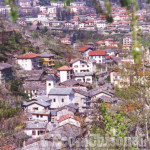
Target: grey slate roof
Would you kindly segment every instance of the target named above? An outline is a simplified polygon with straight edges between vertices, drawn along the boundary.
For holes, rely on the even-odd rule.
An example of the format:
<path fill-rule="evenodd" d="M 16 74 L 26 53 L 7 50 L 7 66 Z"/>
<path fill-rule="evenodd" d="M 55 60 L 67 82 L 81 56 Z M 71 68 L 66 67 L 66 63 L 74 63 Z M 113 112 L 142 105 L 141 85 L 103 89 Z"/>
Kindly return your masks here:
<path fill-rule="evenodd" d="M 28 106 L 35 103 L 40 105 L 44 107 L 47 107 L 51 105 L 50 103 L 43 101 L 38 101 L 34 100 L 36 101 L 27 102 L 23 102 L 23 106 Z"/>
<path fill-rule="evenodd" d="M 73 89 L 71 88 L 52 88 L 49 93 L 49 95 L 69 95 L 73 93 Z"/>
<path fill-rule="evenodd" d="M 100 87 L 96 88 L 95 88 L 89 91 L 88 92 L 90 97 L 91 95 L 91 97 L 100 93 L 105 93 L 107 95 L 111 96 L 112 98 L 113 94 L 109 92 L 99 88 Z"/>
<path fill-rule="evenodd" d="M 46 129 L 47 123 L 45 122 L 29 121 L 28 121 L 26 125 L 26 129 Z"/>
<path fill-rule="evenodd" d="M 88 97 L 89 95 L 89 93 L 85 91 L 77 89 L 75 89 L 75 92 L 85 96 Z"/>
<path fill-rule="evenodd" d="M 77 85 L 81 85 L 87 87 L 90 85 L 88 84 L 83 82 L 77 81 L 74 79 L 71 79 L 67 80 L 59 84 L 66 86 L 73 86 L 79 84 Z"/>
<path fill-rule="evenodd" d="M 92 76 L 93 74 L 94 73 L 87 72 L 83 72 L 81 73 L 75 73 L 75 77 L 81 77 L 88 76 Z"/>
<path fill-rule="evenodd" d="M 48 57 L 51 57 L 56 55 L 49 53 L 45 52 L 39 55 L 42 57 L 46 57 L 44 58 Z"/>
<path fill-rule="evenodd" d="M 43 100 L 44 101 L 49 101 L 51 99 L 46 96 L 39 96 L 34 98 L 32 98 L 38 100 L 39 101 Z"/>
<path fill-rule="evenodd" d="M 47 79 L 47 81 L 55 81 L 56 80 L 53 75 L 49 75 Z"/>
<path fill-rule="evenodd" d="M 0 63 L 0 70 L 2 70 L 7 69 L 12 67 L 12 65 L 5 63 Z"/>

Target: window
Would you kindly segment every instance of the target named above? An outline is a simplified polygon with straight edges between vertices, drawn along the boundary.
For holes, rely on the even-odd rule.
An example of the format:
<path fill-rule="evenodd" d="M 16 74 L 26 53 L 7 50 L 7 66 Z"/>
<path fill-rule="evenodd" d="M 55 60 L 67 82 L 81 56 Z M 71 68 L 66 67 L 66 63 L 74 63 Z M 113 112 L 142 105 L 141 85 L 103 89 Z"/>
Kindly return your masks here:
<path fill-rule="evenodd" d="M 78 103 L 74 103 L 75 106 L 78 106 L 80 104 Z"/>
<path fill-rule="evenodd" d="M 78 72 L 78 70 L 75 70 L 75 72 Z"/>
<path fill-rule="evenodd" d="M 64 99 L 62 99 L 62 102 L 64 102 Z"/>
<path fill-rule="evenodd" d="M 34 107 L 33 110 L 38 110 L 38 107 Z"/>
<path fill-rule="evenodd" d="M 41 118 L 43 118 L 43 115 L 40 115 Z"/>
<path fill-rule="evenodd" d="M 85 67 L 85 65 L 82 65 L 82 67 Z"/>
<path fill-rule="evenodd" d="M 53 99 L 53 102 L 56 102 L 56 99 Z"/>
<path fill-rule="evenodd" d="M 39 115 L 37 115 L 37 118 L 39 118 Z"/>
<path fill-rule="evenodd" d="M 49 86 L 51 86 L 51 83 L 49 83 Z"/>
<path fill-rule="evenodd" d="M 78 65 L 73 66 L 76 68 L 78 68 Z"/>
<path fill-rule="evenodd" d="M 87 78 L 87 81 L 91 81 L 91 79 L 89 78 Z"/>
<path fill-rule="evenodd" d="M 32 135 L 36 135 L 36 132 L 34 131 L 32 131 Z"/>

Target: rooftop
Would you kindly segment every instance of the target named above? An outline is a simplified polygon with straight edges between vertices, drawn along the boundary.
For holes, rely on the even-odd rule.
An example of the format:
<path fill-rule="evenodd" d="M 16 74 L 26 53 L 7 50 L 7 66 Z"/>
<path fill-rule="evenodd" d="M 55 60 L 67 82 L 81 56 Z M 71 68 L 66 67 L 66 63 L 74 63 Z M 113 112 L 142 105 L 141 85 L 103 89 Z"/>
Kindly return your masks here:
<path fill-rule="evenodd" d="M 30 59 L 35 58 L 41 56 L 39 54 L 31 53 L 27 53 L 22 55 L 21 55 L 16 58 L 21 59 Z"/>
<path fill-rule="evenodd" d="M 26 125 L 26 129 L 46 129 L 47 123 L 45 122 L 29 121 L 28 121 Z"/>
<path fill-rule="evenodd" d="M 87 54 L 89 54 L 89 56 L 105 56 L 106 55 L 106 51 L 91 51 Z"/>
<path fill-rule="evenodd" d="M 79 47 L 81 48 L 77 49 L 77 51 L 82 52 L 84 52 L 92 47 L 88 46 L 85 46 L 83 47 Z"/>
<path fill-rule="evenodd" d="M 74 69 L 71 67 L 67 66 L 63 66 L 57 69 L 59 71 L 68 71 Z"/>
<path fill-rule="evenodd" d="M 71 88 L 52 88 L 49 93 L 49 95 L 69 95 L 73 93 L 73 89 Z"/>

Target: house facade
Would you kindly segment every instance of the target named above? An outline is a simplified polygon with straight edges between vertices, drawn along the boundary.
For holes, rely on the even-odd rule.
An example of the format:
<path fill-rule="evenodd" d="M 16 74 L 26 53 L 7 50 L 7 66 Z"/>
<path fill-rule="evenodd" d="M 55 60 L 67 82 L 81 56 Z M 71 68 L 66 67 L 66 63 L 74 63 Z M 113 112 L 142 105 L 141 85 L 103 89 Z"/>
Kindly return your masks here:
<path fill-rule="evenodd" d="M 88 61 L 78 58 L 74 60 L 73 59 L 70 63 L 71 68 L 72 67 L 74 72 L 76 73 L 85 72 L 95 72 L 96 70 L 96 62 L 94 61 Z"/>
<path fill-rule="evenodd" d="M 34 68 L 38 68 L 39 66 L 39 59 L 40 55 L 33 53 L 27 53 L 22 55 L 21 55 L 17 57 L 17 63 L 22 69 L 27 70 L 33 70 Z"/>
<path fill-rule="evenodd" d="M 88 55 L 90 56 L 88 57 L 92 60 L 95 60 L 97 64 L 105 64 L 106 62 L 106 51 L 105 51 L 99 50 L 101 51 L 90 51 Z"/>

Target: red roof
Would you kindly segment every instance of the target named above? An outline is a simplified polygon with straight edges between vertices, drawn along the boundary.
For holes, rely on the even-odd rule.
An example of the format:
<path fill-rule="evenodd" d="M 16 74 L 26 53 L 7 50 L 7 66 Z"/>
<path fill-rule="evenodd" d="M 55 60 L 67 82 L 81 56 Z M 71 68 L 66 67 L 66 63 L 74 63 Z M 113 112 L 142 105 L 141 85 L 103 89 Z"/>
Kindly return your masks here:
<path fill-rule="evenodd" d="M 87 54 L 89 54 L 89 56 L 102 56 L 106 55 L 106 51 L 91 51 Z"/>
<path fill-rule="evenodd" d="M 61 117 L 60 116 L 59 122 L 63 122 L 62 121 L 67 119 L 73 116 L 72 114 L 69 114 L 65 115 Z"/>
<path fill-rule="evenodd" d="M 78 50 L 77 48 L 77 51 L 82 52 L 83 52 L 91 48 L 92 47 L 86 46 L 82 47 L 81 46 Z"/>
<path fill-rule="evenodd" d="M 144 75 L 149 76 L 150 75 L 150 71 L 146 71 L 142 72 L 144 71 L 141 71 L 137 72 L 138 77 L 139 76 L 143 76 Z"/>
<path fill-rule="evenodd" d="M 89 23 L 94 22 L 94 19 L 90 19 L 86 21 L 85 22 L 85 23 Z"/>
<path fill-rule="evenodd" d="M 63 71 L 72 70 L 74 68 L 67 66 L 63 66 L 61 67 L 56 70 Z"/>
<path fill-rule="evenodd" d="M 28 54 L 24 54 L 17 57 L 17 58 L 22 59 L 30 59 L 35 58 L 41 56 L 39 54 L 31 53 L 26 53 Z"/>
<path fill-rule="evenodd" d="M 61 122 L 67 119 L 72 118 L 77 121 L 82 122 L 82 119 L 80 117 L 76 116 L 75 116 L 72 114 L 68 113 L 68 114 L 61 117 L 60 116 L 59 122 Z"/>

